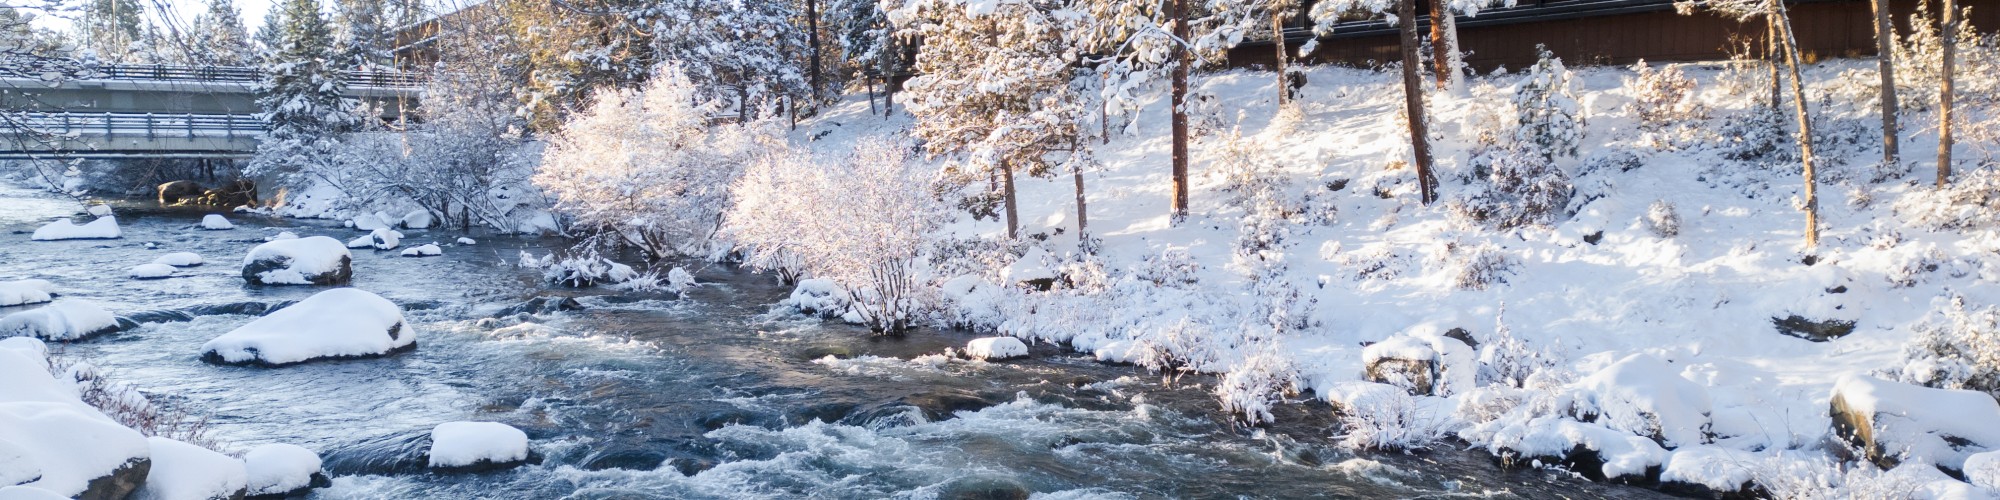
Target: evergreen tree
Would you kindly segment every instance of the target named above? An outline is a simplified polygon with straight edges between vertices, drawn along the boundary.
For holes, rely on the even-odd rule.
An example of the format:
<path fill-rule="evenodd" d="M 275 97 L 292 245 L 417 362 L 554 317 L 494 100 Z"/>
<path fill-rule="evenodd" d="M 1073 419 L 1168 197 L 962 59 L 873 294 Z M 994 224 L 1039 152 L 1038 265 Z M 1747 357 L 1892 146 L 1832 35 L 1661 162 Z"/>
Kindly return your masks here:
<path fill-rule="evenodd" d="M 259 88 L 264 95 L 257 100 L 262 110 L 258 117 L 266 123 L 267 132 L 249 169 L 251 173 L 292 173 L 311 170 L 324 163 L 339 134 L 355 127 L 359 121 L 352 112 L 355 102 L 342 96 L 345 87 L 343 75 L 335 65 L 332 50 L 332 32 L 314 0 L 283 0 L 278 6 L 280 24 L 273 30 L 278 44 L 264 68 L 265 78 Z"/>
<path fill-rule="evenodd" d="M 94 52 L 97 58 L 110 62 L 139 62 L 140 50 L 145 39 L 145 26 L 142 8 L 136 0 L 90 0 L 84 7 L 83 18 L 79 28 L 87 48 Z"/>
<path fill-rule="evenodd" d="M 196 17 L 191 26 L 189 36 L 191 43 L 187 44 L 187 53 L 181 58 L 185 63 L 197 65 L 248 65 L 256 59 L 249 35 L 243 24 L 240 11 L 231 0 L 208 0 L 206 10 Z"/>
<path fill-rule="evenodd" d="M 393 41 L 387 24 L 389 7 L 385 0 L 336 0 L 336 20 L 339 30 L 334 42 L 338 48 L 336 66 L 343 69 L 375 70 L 389 68 L 393 59 Z"/>

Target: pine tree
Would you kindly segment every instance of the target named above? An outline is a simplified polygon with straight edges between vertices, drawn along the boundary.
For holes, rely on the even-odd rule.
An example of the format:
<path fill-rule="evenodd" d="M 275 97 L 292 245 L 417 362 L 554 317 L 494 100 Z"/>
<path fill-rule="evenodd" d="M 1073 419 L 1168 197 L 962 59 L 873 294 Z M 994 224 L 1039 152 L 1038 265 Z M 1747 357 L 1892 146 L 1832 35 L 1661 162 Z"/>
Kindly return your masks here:
<path fill-rule="evenodd" d="M 339 28 L 335 41 L 338 51 L 335 61 L 338 69 L 380 70 L 390 67 L 393 59 L 391 35 L 387 26 L 388 6 L 384 0 L 337 0 L 335 21 Z"/>
<path fill-rule="evenodd" d="M 339 134 L 354 128 L 360 122 L 353 113 L 354 102 L 342 95 L 345 88 L 344 78 L 336 66 L 331 48 L 333 35 L 326 19 L 322 17 L 315 0 L 284 0 L 277 7 L 280 23 L 273 31 L 278 45 L 264 68 L 265 80 L 260 84 L 259 118 L 265 122 L 267 131 L 249 168 L 252 173 L 292 173 L 309 170 L 324 164 Z"/>
<path fill-rule="evenodd" d="M 110 62 L 140 62 L 142 45 L 145 40 L 146 24 L 143 17 L 144 12 L 137 0 L 91 0 L 84 6 L 83 19 L 79 27 L 87 47 L 93 51 L 98 59 Z"/>
<path fill-rule="evenodd" d="M 198 65 L 220 65 L 239 66 L 251 63 L 255 58 L 249 35 L 242 22 L 240 11 L 231 0 L 208 0 L 206 9 L 192 23 L 188 36 L 187 53 L 180 58 L 187 64 Z"/>

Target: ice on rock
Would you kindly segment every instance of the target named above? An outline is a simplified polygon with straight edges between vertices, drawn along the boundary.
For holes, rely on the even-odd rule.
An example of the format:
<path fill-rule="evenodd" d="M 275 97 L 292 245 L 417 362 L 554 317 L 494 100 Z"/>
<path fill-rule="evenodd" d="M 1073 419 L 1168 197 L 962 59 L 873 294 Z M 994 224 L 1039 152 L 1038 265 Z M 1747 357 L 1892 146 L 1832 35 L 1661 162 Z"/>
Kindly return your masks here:
<path fill-rule="evenodd" d="M 153 263 L 177 267 L 189 267 L 202 265 L 204 261 L 198 254 L 190 252 L 174 252 L 162 255 L 155 259 Z"/>
<path fill-rule="evenodd" d="M 77 225 L 67 219 L 58 220 L 45 225 L 34 231 L 31 240 L 42 241 L 77 239 L 113 239 L 121 237 L 121 233 L 115 217 L 109 216 L 104 216 L 82 225 Z"/>
<path fill-rule="evenodd" d="M 110 206 L 103 204 L 94 204 L 87 207 L 87 213 L 95 217 L 103 217 L 112 215 L 113 211 Z"/>
<path fill-rule="evenodd" d="M 202 346 L 202 359 L 209 363 L 282 366 L 315 360 L 374 357 L 414 348 L 416 332 L 406 323 L 399 307 L 376 294 L 352 288 L 339 288 L 321 292 L 297 303 L 278 310 L 209 341 Z"/>
<path fill-rule="evenodd" d="M 47 346 L 41 341 L 27 337 L 0 338 L 0 382 L 0 426 L 0 457 L 0 484 L 14 484 L 8 480 L 33 472 L 35 479 L 19 486 L 49 491 L 62 497 L 122 498 L 138 485 L 151 452 L 145 436 L 110 419 L 100 411 L 81 401 L 72 385 L 51 375 L 46 364 Z M 9 459 L 7 455 L 26 457 Z"/>
<path fill-rule="evenodd" d="M 441 248 L 435 243 L 406 248 L 399 254 L 404 257 L 420 257 L 437 256 L 442 254 Z"/>
<path fill-rule="evenodd" d="M 1710 426 L 1711 402 L 1704 387 L 1680 376 L 1679 371 L 1659 358 L 1646 354 L 1633 354 L 1576 383 L 1573 391 L 1571 415 L 1594 415 L 1595 421 L 1610 427 L 1653 439 L 1670 448 L 1704 443 Z"/>
<path fill-rule="evenodd" d="M 311 488 L 325 486 L 328 482 L 322 471 L 322 459 L 312 451 L 297 445 L 274 443 L 255 447 L 242 456 L 248 479 L 246 493 L 251 496 L 296 494 Z"/>
<path fill-rule="evenodd" d="M 1869 460 L 1887 468 L 1906 460 L 1917 459 L 1952 469 L 1961 469 L 1973 454 L 2000 448 L 2000 411 L 2000 404 L 1984 392 L 1933 388 L 1890 381 L 1866 375 L 1848 374 L 1835 383 L 1829 404 L 1833 435 L 1864 451 Z"/>
<path fill-rule="evenodd" d="M 404 215 L 400 220 L 402 227 L 409 229 L 426 229 L 430 227 L 434 224 L 434 218 L 428 210 L 417 210 Z"/>
<path fill-rule="evenodd" d="M 77 340 L 118 329 L 117 317 L 93 302 L 75 299 L 64 299 L 39 308 L 14 313 L 0 318 L 0 336 L 25 336 L 58 341 Z"/>
<path fill-rule="evenodd" d="M 1003 360 L 1024 357 L 1028 356 L 1028 346 L 1019 339 L 1014 337 L 990 337 L 975 339 L 969 342 L 965 350 L 967 356 L 974 359 L 985 360 Z"/>
<path fill-rule="evenodd" d="M 457 244 L 462 245 L 476 245 L 477 241 L 471 238 L 467 237 L 459 237 L 456 241 Z"/>
<path fill-rule="evenodd" d="M 131 277 L 137 279 L 158 279 L 170 277 L 175 273 L 175 268 L 170 265 L 159 263 L 150 263 L 131 267 L 128 272 Z"/>
<path fill-rule="evenodd" d="M 36 279 L 24 279 L 26 280 L 0 281 L 0 307 L 49 302 L 57 295 L 56 289 L 52 283 L 46 280 Z"/>
<path fill-rule="evenodd" d="M 210 230 L 227 230 L 234 229 L 235 226 L 223 216 L 219 214 L 207 214 L 202 220 L 200 225 L 203 229 Z"/>
<path fill-rule="evenodd" d="M 435 427 L 432 433 L 432 442 L 429 454 L 429 467 L 451 470 L 501 468 L 520 464 L 529 458 L 528 437 L 521 430 L 505 424 L 494 422 L 448 422 Z"/>
<path fill-rule="evenodd" d="M 135 500 L 205 500 L 221 498 L 239 498 L 244 494 L 247 483 L 247 474 L 243 462 L 229 456 L 188 443 L 161 437 L 149 437 L 152 466 L 144 484 L 131 498 Z"/>
<path fill-rule="evenodd" d="M 324 235 L 304 238 L 281 239 L 261 244 L 251 250 L 244 259 L 242 273 L 245 280 L 252 284 L 265 284 L 330 285 L 346 283 L 352 278 L 351 255 L 339 241 Z"/>

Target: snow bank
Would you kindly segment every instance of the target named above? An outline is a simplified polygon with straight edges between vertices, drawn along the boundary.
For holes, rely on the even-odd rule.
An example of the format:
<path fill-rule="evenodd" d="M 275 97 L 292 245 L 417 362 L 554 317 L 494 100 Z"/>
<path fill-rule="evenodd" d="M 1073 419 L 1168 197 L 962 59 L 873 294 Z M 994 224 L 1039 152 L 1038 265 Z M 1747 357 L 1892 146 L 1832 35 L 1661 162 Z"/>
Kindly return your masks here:
<path fill-rule="evenodd" d="M 44 489 L 21 486 L 0 487 L 0 500 L 69 500 L 69 498 Z"/>
<path fill-rule="evenodd" d="M 403 250 L 400 255 L 404 257 L 419 257 L 438 256 L 442 254 L 441 248 L 437 244 L 433 243 L 408 248 Z"/>
<path fill-rule="evenodd" d="M 77 225 L 67 219 L 54 221 L 39 228 L 30 236 L 32 240 L 42 241 L 76 239 L 108 239 L 119 238 L 121 234 L 115 218 L 111 216 L 104 216 L 82 225 Z"/>
<path fill-rule="evenodd" d="M 200 225 L 203 229 L 210 230 L 227 230 L 234 229 L 235 226 L 223 216 L 219 214 L 207 214 L 202 220 Z"/>
<path fill-rule="evenodd" d="M 115 422 L 96 409 L 82 402 L 73 384 L 58 380 L 47 371 L 45 344 L 39 340 L 19 337 L 0 339 L 0 382 L 0 425 L 0 483 L 12 484 L 27 475 L 39 478 L 22 486 L 46 490 L 67 498 L 84 494 L 93 480 L 113 475 L 126 481 L 105 481 L 94 493 L 102 497 L 119 498 L 129 491 L 119 486 L 137 486 L 132 473 L 150 457 L 150 448 L 144 435 Z"/>
<path fill-rule="evenodd" d="M 93 302 L 74 299 L 64 299 L 43 307 L 15 313 L 0 319 L 0 336 L 20 335 L 59 341 L 77 340 L 118 329 L 116 317 Z"/>
<path fill-rule="evenodd" d="M 152 467 L 145 482 L 132 498 L 136 500 L 205 500 L 221 498 L 241 498 L 247 483 L 247 475 L 243 461 L 188 443 L 161 437 L 152 437 L 148 439 L 151 448 Z"/>
<path fill-rule="evenodd" d="M 291 444 L 275 443 L 255 447 L 245 454 L 242 459 L 247 475 L 247 494 L 252 496 L 263 495 L 286 495 L 300 492 L 325 483 L 326 479 L 322 472 L 322 460 L 317 454 L 305 448 Z"/>
<path fill-rule="evenodd" d="M 1705 443 L 1710 424 L 1711 403 L 1705 389 L 1679 375 L 1677 370 L 1658 358 L 1647 354 L 1633 354 L 1577 382 L 1573 387 L 1571 414 L 1581 420 L 1598 422 L 1612 428 L 1651 438 L 1670 448 Z"/>
<path fill-rule="evenodd" d="M 132 267 L 128 271 L 129 276 L 136 279 L 158 279 L 170 277 L 174 274 L 175 268 L 170 265 L 159 263 L 149 263 Z"/>
<path fill-rule="evenodd" d="M 162 255 L 155 259 L 153 263 L 177 267 L 186 267 L 199 266 L 204 263 L 203 259 L 197 254 L 190 252 L 175 252 Z"/>
<path fill-rule="evenodd" d="M 324 235 L 302 238 L 274 240 L 254 247 L 244 258 L 242 272 L 245 280 L 252 284 L 296 284 L 331 285 L 345 283 L 352 278 L 351 255 L 339 241 Z"/>
<path fill-rule="evenodd" d="M 26 279 L 0 282 L 0 307 L 49 302 L 57 295 L 56 289 L 52 283 L 46 280 L 36 279 Z"/>
<path fill-rule="evenodd" d="M 211 363 L 280 366 L 320 359 L 375 357 L 415 347 L 415 331 L 405 322 L 400 307 L 376 294 L 352 288 L 339 288 L 321 292 L 290 306 L 278 310 L 209 341 L 202 346 L 202 359 Z"/>
<path fill-rule="evenodd" d="M 1906 460 L 1917 459 L 1954 469 L 1961 469 L 1972 454 L 2000 447 L 2000 410 L 2000 404 L 1987 394 L 1975 391 L 1932 388 L 1889 381 L 1866 375 L 1848 374 L 1836 382 L 1829 405 L 1834 435 L 1865 451 L 1869 459 L 1886 468 Z"/>
<path fill-rule="evenodd" d="M 432 444 L 429 454 L 429 465 L 434 468 L 453 469 L 504 467 L 520 464 L 529 458 L 528 439 L 525 433 L 511 426 L 495 422 L 449 422 L 436 426 L 432 433 Z"/>
<path fill-rule="evenodd" d="M 985 360 L 1001 360 L 1028 357 L 1028 346 L 1016 337 L 989 337 L 976 339 L 969 342 L 965 350 L 967 356 L 974 359 Z"/>

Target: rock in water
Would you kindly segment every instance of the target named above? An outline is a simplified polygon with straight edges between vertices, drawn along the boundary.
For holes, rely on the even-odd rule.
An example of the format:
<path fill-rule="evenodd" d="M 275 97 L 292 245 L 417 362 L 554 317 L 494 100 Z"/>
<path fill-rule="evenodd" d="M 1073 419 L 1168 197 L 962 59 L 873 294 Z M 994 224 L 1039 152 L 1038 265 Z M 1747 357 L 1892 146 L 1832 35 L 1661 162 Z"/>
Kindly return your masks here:
<path fill-rule="evenodd" d="M 426 229 L 430 227 L 434 224 L 434 220 L 430 212 L 426 210 L 417 210 L 409 213 L 402 217 L 400 221 L 403 227 L 409 229 Z"/>
<path fill-rule="evenodd" d="M 272 443 L 253 448 L 243 456 L 248 482 L 245 494 L 254 498 L 279 498 L 303 494 L 312 488 L 330 486 L 330 480 L 323 474 L 321 458 L 312 451 L 292 444 Z"/>
<path fill-rule="evenodd" d="M 87 213 L 95 217 L 101 217 L 113 215 L 112 207 L 104 204 L 95 204 L 87 207 Z"/>
<path fill-rule="evenodd" d="M 200 225 L 203 229 L 212 230 L 227 230 L 234 229 L 235 226 L 223 216 L 219 214 L 207 214 L 202 220 Z"/>
<path fill-rule="evenodd" d="M 477 241 L 471 238 L 467 237 L 459 237 L 456 241 L 457 244 L 462 245 L 476 245 Z"/>
<path fill-rule="evenodd" d="M 278 310 L 209 341 L 202 346 L 203 361 L 218 364 L 281 366 L 323 359 L 342 359 L 376 357 L 415 348 L 415 331 L 407 325 L 399 307 L 376 294 L 352 288 L 339 288 L 322 292 L 290 306 Z"/>
<path fill-rule="evenodd" d="M 505 469 L 524 464 L 529 458 L 528 438 L 525 433 L 509 425 L 493 422 L 448 422 L 437 426 L 432 433 L 432 443 L 429 453 L 429 465 L 434 469 L 450 472 L 463 472 Z"/>
<path fill-rule="evenodd" d="M 31 239 L 38 241 L 46 241 L 76 239 L 112 239 L 119 238 L 121 233 L 114 216 L 104 216 L 82 225 L 77 225 L 67 219 L 58 220 L 45 225 L 39 228 L 32 234 Z"/>
<path fill-rule="evenodd" d="M 160 437 L 149 438 L 152 465 L 146 480 L 134 497 L 149 500 L 203 500 L 223 498 L 241 498 L 245 493 L 247 478 L 244 463 L 232 457 L 181 441 Z"/>
<path fill-rule="evenodd" d="M 351 255 L 339 241 L 324 235 L 302 238 L 277 240 L 258 245 L 245 256 L 242 271 L 244 279 L 252 284 L 289 284 L 334 285 L 347 283 L 352 278 Z"/>
<path fill-rule="evenodd" d="M 969 342 L 965 350 L 967 356 L 974 359 L 993 361 L 1028 357 L 1028 346 L 1016 337 L 991 337 L 975 339 Z"/>
<path fill-rule="evenodd" d="M 160 279 L 170 277 L 175 273 L 175 267 L 166 264 L 156 263 L 149 263 L 130 268 L 128 272 L 131 277 L 137 279 Z"/>
<path fill-rule="evenodd" d="M 404 257 L 424 257 L 441 255 L 442 251 L 438 244 L 427 244 L 409 248 L 403 250 L 400 255 Z"/>
<path fill-rule="evenodd" d="M 176 267 L 189 267 L 202 265 L 204 261 L 199 255 L 191 252 L 175 252 L 162 255 L 154 260 L 153 263 L 166 265 Z"/>
<path fill-rule="evenodd" d="M 64 299 L 43 307 L 15 313 L 0 318 L 0 336 L 22 335 L 49 340 L 66 341 L 77 340 L 117 330 L 118 326 L 116 317 L 95 303 L 74 299 Z"/>
<path fill-rule="evenodd" d="M 388 250 L 399 246 L 402 233 L 389 229 L 375 229 L 368 235 L 361 236 L 346 243 L 346 248 L 366 248 L 371 247 L 381 250 Z"/>
<path fill-rule="evenodd" d="M 0 307 L 49 302 L 57 295 L 54 285 L 49 281 L 37 279 L 26 279 L 0 282 Z"/>

